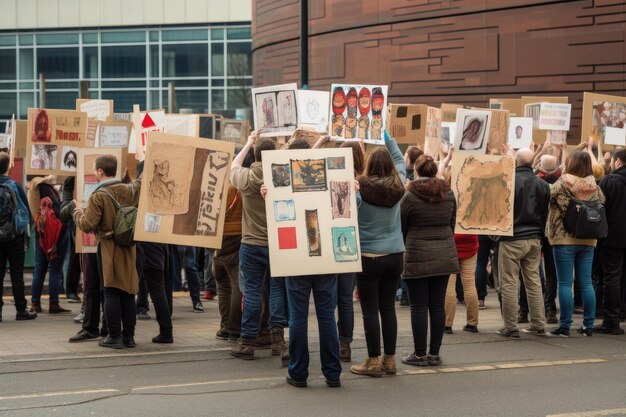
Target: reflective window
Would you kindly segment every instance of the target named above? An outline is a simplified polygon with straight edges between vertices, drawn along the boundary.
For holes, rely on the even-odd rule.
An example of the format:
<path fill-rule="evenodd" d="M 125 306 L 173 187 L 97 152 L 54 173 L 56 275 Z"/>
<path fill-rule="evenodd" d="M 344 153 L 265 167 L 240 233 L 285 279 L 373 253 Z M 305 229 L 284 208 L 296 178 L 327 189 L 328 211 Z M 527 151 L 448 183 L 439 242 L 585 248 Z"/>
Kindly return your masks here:
<path fill-rule="evenodd" d="M 19 54 L 20 60 L 20 79 L 27 80 L 31 80 L 36 78 L 35 71 L 33 55 L 33 49 L 21 49 Z"/>
<path fill-rule="evenodd" d="M 38 45 L 51 45 L 74 44 L 78 44 L 78 34 L 74 33 L 70 34 L 45 33 L 47 34 L 37 34 L 36 39 Z"/>
<path fill-rule="evenodd" d="M 251 91 L 249 88 L 241 87 L 235 88 L 230 88 L 226 91 L 228 92 L 227 97 L 228 109 L 234 110 L 239 109 L 251 108 Z"/>
<path fill-rule="evenodd" d="M 17 109 L 17 105 L 16 96 L 14 93 L 0 93 L 0 119 L 10 119 L 11 115 L 15 113 Z"/>
<path fill-rule="evenodd" d="M 59 79 L 78 78 L 79 74 L 79 63 L 78 48 L 37 48 L 37 74 L 44 73 L 47 79 Z"/>
<path fill-rule="evenodd" d="M 134 32 L 101 32 L 101 43 L 122 43 L 141 42 L 145 42 L 145 32 L 141 31 L 141 32 L 132 31 Z"/>
<path fill-rule="evenodd" d="M 201 30 L 166 30 L 162 32 L 162 41 L 189 41 L 193 40 L 204 41 L 208 40 L 208 31 L 205 29 Z"/>
<path fill-rule="evenodd" d="M 247 28 L 227 28 L 227 39 L 232 40 L 236 40 L 251 39 L 251 30 L 248 26 Z"/>
<path fill-rule="evenodd" d="M 211 76 L 224 76 L 224 43 L 213 43 L 211 46 Z"/>
<path fill-rule="evenodd" d="M 102 71 L 102 78 L 123 78 L 146 77 L 146 50 L 145 46 L 111 46 L 111 47 L 101 47 Z"/>
<path fill-rule="evenodd" d="M 208 76 L 208 49 L 206 44 L 175 44 L 171 45 L 162 45 L 162 63 L 163 77 L 181 77 L 204 76 Z"/>
<path fill-rule="evenodd" d="M 0 80 L 16 80 L 16 53 L 14 49 L 0 49 Z"/>
<path fill-rule="evenodd" d="M 58 92 L 46 90 L 46 107 L 51 108 L 72 110 L 76 108 L 75 102 L 78 97 L 78 91 L 70 92 Z"/>
<path fill-rule="evenodd" d="M 83 47 L 83 78 L 98 78 L 98 47 Z"/>
<path fill-rule="evenodd" d="M 102 91 L 102 99 L 110 99 L 114 100 L 115 112 L 131 112 L 134 104 L 139 104 L 142 110 L 146 110 L 146 91 Z"/>
<path fill-rule="evenodd" d="M 251 43 L 241 43 L 227 43 L 228 74 L 230 76 L 252 76 L 251 53 Z"/>
<path fill-rule="evenodd" d="M 16 43 L 16 36 L 14 35 L 0 35 L 0 46 L 14 46 Z"/>

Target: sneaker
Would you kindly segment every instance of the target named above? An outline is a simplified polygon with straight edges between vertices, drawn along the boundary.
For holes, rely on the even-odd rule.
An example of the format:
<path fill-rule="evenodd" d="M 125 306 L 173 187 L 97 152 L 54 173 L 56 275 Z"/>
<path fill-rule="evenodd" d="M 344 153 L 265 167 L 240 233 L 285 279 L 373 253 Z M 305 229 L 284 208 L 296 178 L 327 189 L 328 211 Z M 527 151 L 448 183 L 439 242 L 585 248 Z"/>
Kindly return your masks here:
<path fill-rule="evenodd" d="M 197 313 L 201 313 L 205 311 L 204 310 L 203 306 L 201 302 L 198 302 L 193 304 L 193 312 Z"/>
<path fill-rule="evenodd" d="M 521 330 L 523 332 L 529 334 L 533 334 L 537 336 L 546 336 L 546 334 L 545 329 L 539 329 L 531 325 L 531 326 L 528 327 Z"/>
<path fill-rule="evenodd" d="M 560 327 L 550 332 L 550 335 L 555 336 L 566 337 L 566 338 L 570 337 L 570 330 L 568 329 L 562 328 Z"/>
<path fill-rule="evenodd" d="M 483 310 L 486 309 L 485 302 L 484 300 L 479 300 L 478 305 L 479 310 Z"/>
<path fill-rule="evenodd" d="M 444 333 L 447 334 L 453 334 L 453 331 L 451 326 L 445 326 L 444 329 Z"/>
<path fill-rule="evenodd" d="M 506 337 L 519 339 L 520 335 L 519 334 L 519 330 L 515 329 L 513 329 L 509 330 L 505 328 L 501 328 L 503 329 L 499 329 L 496 333 L 502 336 Z"/>
<path fill-rule="evenodd" d="M 430 366 L 436 366 L 441 365 L 442 361 L 440 355 L 434 355 L 428 354 L 427 357 L 428 362 Z"/>
<path fill-rule="evenodd" d="M 352 366 L 350 370 L 353 374 L 364 375 L 374 377 L 382 377 L 384 373 L 381 362 L 380 357 L 367 357 L 363 364 L 357 365 Z"/>
<path fill-rule="evenodd" d="M 81 330 L 75 335 L 70 338 L 69 339 L 69 343 L 74 343 L 92 340 L 98 339 L 99 338 L 99 334 L 93 334 L 88 331 L 83 329 L 84 330 Z"/>
<path fill-rule="evenodd" d="M 216 339 L 221 340 L 229 340 L 229 336 L 230 336 L 228 332 L 223 330 L 219 330 L 216 334 Z"/>
<path fill-rule="evenodd" d="M 558 324 L 558 320 L 556 314 L 556 312 L 551 310 L 546 313 L 546 323 L 551 324 Z"/>
<path fill-rule="evenodd" d="M 213 291 L 208 290 L 201 292 L 201 300 L 206 301 L 210 301 L 214 299 L 215 297 L 215 295 Z"/>
<path fill-rule="evenodd" d="M 425 367 L 430 365 L 427 355 L 423 356 L 418 356 L 414 353 L 411 354 L 402 358 L 401 362 L 408 365 Z"/>
<path fill-rule="evenodd" d="M 478 329 L 477 326 L 473 325 L 466 324 L 463 328 L 464 331 L 474 333 L 478 333 Z"/>
<path fill-rule="evenodd" d="M 151 318 L 151 317 L 147 312 L 143 311 L 137 313 L 137 319 L 140 320 L 144 321 L 152 319 Z"/>
<path fill-rule="evenodd" d="M 606 327 L 603 325 L 599 325 L 594 327 L 593 331 L 597 333 L 613 335 L 621 335 L 625 334 L 624 329 L 618 327 L 616 328 L 612 328 Z"/>
<path fill-rule="evenodd" d="M 84 313 L 80 313 L 73 318 L 74 323 L 79 324 L 81 324 L 84 320 Z"/>
<path fill-rule="evenodd" d="M 529 315 L 526 313 L 519 312 L 518 315 L 518 324 L 530 323 L 527 316 Z"/>
<path fill-rule="evenodd" d="M 582 335 L 583 336 L 588 337 L 592 337 L 593 335 L 593 329 L 582 326 L 578 329 L 577 328 L 577 333 Z"/>

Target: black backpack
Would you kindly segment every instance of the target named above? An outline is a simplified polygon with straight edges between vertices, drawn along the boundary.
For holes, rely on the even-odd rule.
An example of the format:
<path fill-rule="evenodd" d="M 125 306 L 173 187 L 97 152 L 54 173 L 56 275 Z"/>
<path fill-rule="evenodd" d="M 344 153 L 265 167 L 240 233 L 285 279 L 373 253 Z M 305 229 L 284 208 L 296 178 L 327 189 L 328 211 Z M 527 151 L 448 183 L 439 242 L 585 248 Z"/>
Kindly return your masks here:
<path fill-rule="evenodd" d="M 4 243 L 13 241 L 18 236 L 15 217 L 17 210 L 17 199 L 14 191 L 8 184 L 4 183 L 0 185 L 0 242 Z"/>
<path fill-rule="evenodd" d="M 566 231 L 572 234 L 577 238 L 582 239 L 604 239 L 608 234 L 608 223 L 606 217 L 604 206 L 599 199 L 586 201 L 577 199 L 567 190 L 566 191 L 570 200 L 563 219 Z"/>

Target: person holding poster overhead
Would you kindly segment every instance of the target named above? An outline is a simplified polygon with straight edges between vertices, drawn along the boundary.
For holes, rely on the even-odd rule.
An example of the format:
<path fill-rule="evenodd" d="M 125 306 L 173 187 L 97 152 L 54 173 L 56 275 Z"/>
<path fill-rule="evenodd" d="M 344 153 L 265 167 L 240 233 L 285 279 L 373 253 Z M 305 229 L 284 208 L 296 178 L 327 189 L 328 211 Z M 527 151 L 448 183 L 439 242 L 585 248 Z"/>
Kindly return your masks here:
<path fill-rule="evenodd" d="M 357 177 L 360 188 L 357 199 L 362 265 L 362 272 L 357 274 L 357 287 L 362 311 L 368 354 L 363 364 L 352 366 L 350 371 L 356 374 L 378 377 L 397 374 L 395 357 L 397 333 L 397 321 L 395 309 L 395 296 L 401 273 L 404 248 L 400 223 L 400 202 L 405 192 L 406 168 L 403 155 L 396 143 L 385 131 L 384 136 L 386 147 L 374 147 L 368 152 L 363 173 Z M 384 344 L 384 356 L 381 362 L 381 327 Z"/>

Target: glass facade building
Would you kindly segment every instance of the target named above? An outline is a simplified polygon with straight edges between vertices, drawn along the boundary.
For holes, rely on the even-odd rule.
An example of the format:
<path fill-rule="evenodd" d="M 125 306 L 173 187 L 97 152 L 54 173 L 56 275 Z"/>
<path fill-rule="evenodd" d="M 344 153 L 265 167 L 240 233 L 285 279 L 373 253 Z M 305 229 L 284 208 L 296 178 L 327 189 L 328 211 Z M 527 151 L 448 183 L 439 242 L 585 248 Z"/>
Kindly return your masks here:
<path fill-rule="evenodd" d="M 80 81 L 89 82 L 89 98 L 114 99 L 116 112 L 130 112 L 133 104 L 139 104 L 142 109 L 168 108 L 168 83 L 175 82 L 175 113 L 183 109 L 195 113 L 219 113 L 233 118 L 236 109 L 251 109 L 250 92 L 252 82 L 250 25 L 233 24 L 186 27 L 158 27 L 64 31 L 0 32 L 0 132 L 4 129 L 3 122 L 15 113 L 21 119 L 25 119 L 28 107 L 39 107 L 40 73 L 45 74 L 46 108 L 75 109 L 75 100 L 79 97 Z"/>

